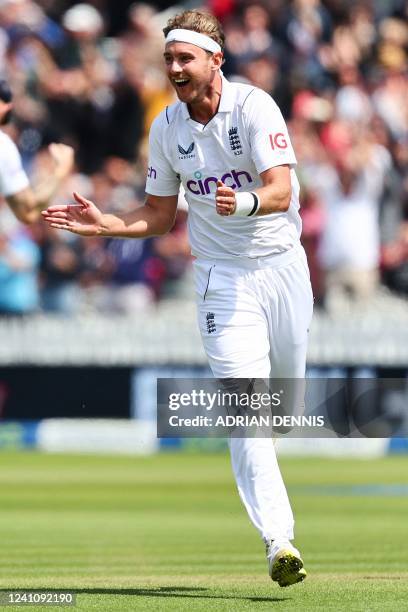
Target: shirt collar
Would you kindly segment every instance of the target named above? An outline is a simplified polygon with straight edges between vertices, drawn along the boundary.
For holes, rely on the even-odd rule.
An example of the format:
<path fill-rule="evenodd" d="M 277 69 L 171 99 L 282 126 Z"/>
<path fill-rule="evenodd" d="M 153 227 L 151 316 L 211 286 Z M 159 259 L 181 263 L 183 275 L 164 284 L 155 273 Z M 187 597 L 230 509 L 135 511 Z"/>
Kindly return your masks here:
<path fill-rule="evenodd" d="M 232 86 L 230 82 L 225 78 L 221 71 L 222 82 L 222 86 L 221 97 L 217 113 L 226 112 L 232 112 L 234 105 L 234 91 Z M 189 114 L 188 108 L 186 103 L 181 103 L 181 110 L 183 118 L 186 120 L 191 118 Z"/>

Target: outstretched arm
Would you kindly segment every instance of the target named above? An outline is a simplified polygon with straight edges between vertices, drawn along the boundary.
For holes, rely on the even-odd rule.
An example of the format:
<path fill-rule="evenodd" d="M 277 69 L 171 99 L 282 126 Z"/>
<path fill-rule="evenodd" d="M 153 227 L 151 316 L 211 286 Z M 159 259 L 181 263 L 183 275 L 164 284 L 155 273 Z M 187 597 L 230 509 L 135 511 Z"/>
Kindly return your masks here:
<path fill-rule="evenodd" d="M 54 162 L 55 169 L 52 175 L 47 176 L 39 186 L 34 189 L 29 186 L 13 194 L 6 197 L 7 202 L 18 219 L 22 222 L 28 224 L 32 223 L 39 219 L 40 213 L 48 204 L 51 199 L 56 193 L 62 182 L 71 173 L 74 162 L 74 152 L 73 148 L 67 145 L 59 143 L 54 143 L 49 146 L 49 151 Z"/>
<path fill-rule="evenodd" d="M 123 215 L 103 214 L 92 201 L 86 199 L 78 193 L 73 193 L 77 204 L 59 205 L 52 206 L 42 212 L 43 218 L 54 228 L 66 230 L 82 236 L 96 236 L 130 238 L 141 238 L 168 233 L 174 223 L 177 207 L 178 196 L 155 196 L 148 194 L 144 205 L 132 212 Z"/>

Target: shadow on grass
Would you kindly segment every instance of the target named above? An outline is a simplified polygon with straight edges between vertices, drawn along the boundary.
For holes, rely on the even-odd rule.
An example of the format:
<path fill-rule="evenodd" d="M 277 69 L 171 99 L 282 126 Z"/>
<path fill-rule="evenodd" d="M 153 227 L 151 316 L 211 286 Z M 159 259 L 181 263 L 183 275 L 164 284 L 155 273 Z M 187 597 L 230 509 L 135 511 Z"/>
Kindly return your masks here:
<path fill-rule="evenodd" d="M 371 575 L 361 577 L 365 580 L 402 580 L 406 580 L 406 576 L 394 575 L 395 574 L 391 574 L 387 575 Z"/>
<path fill-rule="evenodd" d="M 43 587 L 25 589 L 13 588 L 0 588 L 0 593 L 12 591 L 14 592 L 35 593 L 41 592 L 52 593 L 67 592 L 76 594 L 138 596 L 149 597 L 194 598 L 209 599 L 236 600 L 256 602 L 283 602 L 292 599 L 287 597 L 264 597 L 231 595 L 227 594 L 224 595 L 210 594 L 209 589 L 202 587 L 164 586 L 163 587 L 139 588 L 51 588 Z"/>

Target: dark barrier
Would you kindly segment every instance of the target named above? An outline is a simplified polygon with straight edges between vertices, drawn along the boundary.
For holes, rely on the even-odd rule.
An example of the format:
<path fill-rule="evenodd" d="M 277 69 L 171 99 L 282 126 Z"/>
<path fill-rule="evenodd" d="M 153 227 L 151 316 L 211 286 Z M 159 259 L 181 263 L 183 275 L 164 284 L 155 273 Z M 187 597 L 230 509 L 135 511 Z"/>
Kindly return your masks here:
<path fill-rule="evenodd" d="M 0 368 L 0 420 L 38 420 L 57 417 L 74 418 L 133 418 L 155 422 L 157 414 L 157 378 L 186 378 L 198 380 L 210 376 L 207 368 L 195 368 L 184 365 L 142 367 L 141 368 L 96 366 L 54 367 L 17 366 Z M 330 422 L 339 435 L 349 436 L 355 429 L 361 430 L 380 419 L 381 431 L 369 431 L 370 436 L 393 435 L 407 436 L 408 432 L 407 405 L 408 371 L 404 368 L 350 368 L 315 368 L 308 370 L 308 378 L 325 379 L 327 389 L 336 388 L 343 378 L 349 382 L 346 387 L 341 384 L 338 393 L 330 393 Z M 321 391 L 305 395 L 307 406 L 317 405 Z M 399 379 L 399 384 L 389 386 L 387 382 L 378 383 L 374 381 L 389 379 Z M 386 433 L 383 429 L 384 423 L 388 428 Z M 175 430 L 172 435 L 177 436 Z"/>
<path fill-rule="evenodd" d="M 130 414 L 130 390 L 131 368 L 104 367 L 25 367 L 0 368 L 0 420 L 17 420 L 22 419 L 37 420 L 54 417 L 81 418 L 128 418 Z"/>

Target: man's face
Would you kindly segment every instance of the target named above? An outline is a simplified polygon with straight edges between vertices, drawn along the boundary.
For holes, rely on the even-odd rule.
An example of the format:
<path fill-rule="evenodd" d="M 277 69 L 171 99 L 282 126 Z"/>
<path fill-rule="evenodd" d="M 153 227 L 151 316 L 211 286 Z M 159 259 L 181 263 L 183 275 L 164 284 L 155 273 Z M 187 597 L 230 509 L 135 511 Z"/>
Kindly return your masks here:
<path fill-rule="evenodd" d="M 198 103 L 204 99 L 208 91 L 208 87 L 212 82 L 218 68 L 218 54 L 210 54 L 196 45 L 182 42 L 172 42 L 166 45 L 164 56 L 167 75 L 176 92 L 179 99 L 183 102 L 190 104 Z"/>

